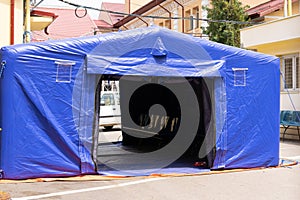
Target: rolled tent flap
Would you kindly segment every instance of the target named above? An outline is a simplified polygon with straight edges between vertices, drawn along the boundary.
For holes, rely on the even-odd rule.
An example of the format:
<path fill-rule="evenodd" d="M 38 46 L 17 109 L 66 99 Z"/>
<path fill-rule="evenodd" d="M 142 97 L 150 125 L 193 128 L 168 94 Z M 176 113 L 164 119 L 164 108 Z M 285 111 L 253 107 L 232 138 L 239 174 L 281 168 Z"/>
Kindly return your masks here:
<path fill-rule="evenodd" d="M 87 70 L 88 74 L 106 74 L 122 76 L 125 75 L 150 76 L 158 76 L 181 77 L 220 77 L 220 70 L 224 65 L 224 61 L 219 60 L 215 61 L 208 60 L 208 61 L 197 62 L 196 60 L 185 60 L 175 55 L 173 59 L 168 57 L 164 58 L 159 58 L 160 60 L 165 59 L 165 61 L 158 62 L 156 57 L 146 57 L 146 55 L 143 57 L 136 57 L 134 58 L 130 57 L 108 58 L 105 56 L 98 56 L 88 55 L 87 64 Z M 140 55 L 144 51 L 151 51 L 151 49 L 139 49 L 136 53 Z M 171 56 L 171 53 L 167 54 Z M 110 60 L 114 60 L 111 63 Z"/>
<path fill-rule="evenodd" d="M 185 35 L 181 35 L 180 38 L 172 34 L 167 35 L 168 30 L 161 29 L 163 30 L 150 32 L 142 30 L 139 34 L 139 37 L 132 37 L 132 35 L 122 31 L 117 37 L 110 37 L 102 43 L 87 55 L 87 73 L 92 74 L 134 75 L 149 76 L 177 76 L 181 77 L 220 76 L 220 70 L 224 65 L 224 60 L 212 60 L 208 52 L 203 48 L 192 40 L 192 37 Z"/>

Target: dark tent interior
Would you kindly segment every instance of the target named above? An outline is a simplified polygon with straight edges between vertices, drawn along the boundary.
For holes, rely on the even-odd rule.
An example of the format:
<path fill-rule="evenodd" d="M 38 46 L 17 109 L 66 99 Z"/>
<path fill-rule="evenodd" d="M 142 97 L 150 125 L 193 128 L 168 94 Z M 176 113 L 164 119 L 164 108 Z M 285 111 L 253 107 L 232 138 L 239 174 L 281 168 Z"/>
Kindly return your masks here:
<path fill-rule="evenodd" d="M 159 154 L 152 156 L 149 160 L 140 162 L 140 160 L 131 158 L 132 153 L 138 157 L 143 154 L 157 151 L 162 149 L 172 141 L 177 134 L 182 119 L 181 110 L 181 106 L 175 94 L 169 89 L 174 87 L 181 88 L 180 91 L 184 91 L 182 78 L 170 77 L 151 77 L 151 81 L 148 77 L 142 77 L 124 76 L 122 77 L 103 75 L 99 82 L 97 95 L 96 99 L 99 99 L 101 84 L 103 80 L 120 80 L 120 99 L 122 118 L 122 124 L 121 129 L 123 138 L 119 141 L 112 141 L 105 144 L 101 143 L 98 147 L 97 158 L 98 171 L 105 174 L 106 170 L 110 174 L 118 173 L 114 168 L 122 169 L 122 171 L 145 173 L 145 169 L 150 170 L 146 173 L 152 173 L 152 170 L 159 168 L 161 163 L 153 164 L 155 161 L 168 160 L 165 156 L 169 157 L 174 155 L 163 155 Z M 197 106 L 193 107 L 193 102 L 184 107 L 189 112 L 197 112 L 201 115 L 197 121 L 197 131 L 195 136 L 183 153 L 165 165 L 164 168 L 171 168 L 173 173 L 182 172 L 189 173 L 189 169 L 194 172 L 193 168 L 199 170 L 210 168 L 213 162 L 213 156 L 206 156 L 202 158 L 199 155 L 200 148 L 203 143 L 206 133 L 211 122 L 212 103 L 208 88 L 204 79 L 200 77 L 185 77 L 184 79 L 191 87 L 197 99 Z M 186 93 L 184 98 L 189 99 L 189 93 Z M 124 114 L 127 108 L 129 115 Z M 107 134 L 101 130 L 99 134 Z M 188 130 L 185 135 L 191 134 Z"/>

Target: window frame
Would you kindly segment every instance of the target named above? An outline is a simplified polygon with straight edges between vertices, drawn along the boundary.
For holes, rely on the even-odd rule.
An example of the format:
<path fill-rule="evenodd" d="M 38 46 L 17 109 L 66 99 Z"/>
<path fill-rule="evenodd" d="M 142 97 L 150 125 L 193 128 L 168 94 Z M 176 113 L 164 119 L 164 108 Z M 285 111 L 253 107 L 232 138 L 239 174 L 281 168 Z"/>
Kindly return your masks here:
<path fill-rule="evenodd" d="M 184 14 L 185 14 L 184 17 L 186 18 L 185 21 L 185 28 L 184 26 L 185 32 L 193 31 L 191 30 L 193 30 L 190 23 L 191 23 L 190 20 L 191 16 L 192 18 L 192 13 L 191 9 L 187 9 L 189 10 L 186 10 Z M 187 19 L 188 18 L 190 19 Z"/>
<path fill-rule="evenodd" d="M 296 91 L 300 90 L 300 66 L 299 62 L 300 62 L 299 54 L 298 53 L 294 54 L 288 54 L 283 56 L 282 55 L 280 59 L 282 75 L 281 79 L 282 85 L 281 90 L 284 91 Z M 292 59 L 291 74 L 291 87 L 286 87 L 286 60 L 288 59 Z"/>
<path fill-rule="evenodd" d="M 199 21 L 200 17 L 200 11 L 199 6 L 195 6 L 197 7 L 193 7 L 192 11 L 192 15 L 195 20 L 193 22 L 193 29 L 197 29 L 200 28 L 200 19 Z"/>

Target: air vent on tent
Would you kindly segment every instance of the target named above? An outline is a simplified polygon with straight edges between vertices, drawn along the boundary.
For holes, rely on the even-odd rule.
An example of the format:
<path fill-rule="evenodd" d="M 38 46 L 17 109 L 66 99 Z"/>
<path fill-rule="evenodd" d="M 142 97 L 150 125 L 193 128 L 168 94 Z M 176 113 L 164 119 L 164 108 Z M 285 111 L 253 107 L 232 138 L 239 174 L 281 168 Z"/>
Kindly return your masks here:
<path fill-rule="evenodd" d="M 164 44 L 163 43 L 161 38 L 159 36 L 155 43 L 152 49 L 151 54 L 152 55 L 156 57 L 159 57 L 166 56 L 168 52 L 167 51 Z"/>

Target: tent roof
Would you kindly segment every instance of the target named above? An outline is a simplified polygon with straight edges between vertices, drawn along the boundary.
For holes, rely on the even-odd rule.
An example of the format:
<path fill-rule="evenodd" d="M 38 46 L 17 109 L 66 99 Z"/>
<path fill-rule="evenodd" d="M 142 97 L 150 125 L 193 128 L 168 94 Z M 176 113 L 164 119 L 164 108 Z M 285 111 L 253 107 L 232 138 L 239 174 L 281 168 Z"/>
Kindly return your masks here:
<path fill-rule="evenodd" d="M 147 68 L 156 73 L 151 75 L 160 75 L 159 71 L 162 70 L 162 75 L 172 75 L 175 67 L 184 69 L 177 75 L 184 76 L 203 76 L 203 73 L 214 74 L 213 70 L 209 72 L 202 69 L 212 67 L 214 71 L 220 69 L 226 60 L 233 58 L 233 56 L 240 57 L 251 57 L 257 59 L 278 59 L 275 57 L 222 44 L 198 38 L 197 38 L 164 28 L 154 26 L 145 28 L 90 36 L 57 40 L 51 40 L 43 42 L 35 43 L 22 44 L 4 47 L 3 50 L 18 54 L 18 56 L 25 57 L 31 54 L 34 55 L 40 54 L 39 59 L 45 59 L 52 56 L 49 52 L 53 53 L 52 59 L 60 61 L 64 61 L 64 56 L 59 56 L 69 54 L 87 58 L 88 62 L 88 73 L 98 73 L 123 75 L 130 68 L 132 74 L 143 75 L 149 74 L 149 70 L 145 71 Z M 140 72 L 133 69 L 138 63 Z M 171 71 L 169 72 L 162 69 L 166 67 Z M 167 60 L 161 63 L 164 56 Z"/>

